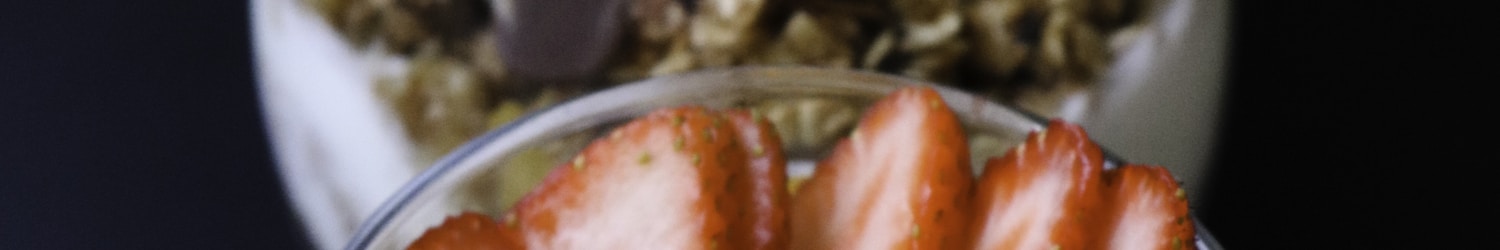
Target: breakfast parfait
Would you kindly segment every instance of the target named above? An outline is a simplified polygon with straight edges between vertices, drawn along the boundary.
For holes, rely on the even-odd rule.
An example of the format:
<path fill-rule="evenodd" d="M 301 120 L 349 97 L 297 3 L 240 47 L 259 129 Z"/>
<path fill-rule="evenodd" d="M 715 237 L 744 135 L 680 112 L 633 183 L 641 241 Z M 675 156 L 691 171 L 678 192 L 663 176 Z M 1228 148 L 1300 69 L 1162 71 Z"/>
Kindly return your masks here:
<path fill-rule="evenodd" d="M 464 183 L 457 191 L 459 212 L 423 234 L 410 248 L 501 246 L 513 248 L 693 248 L 816 249 L 842 248 L 1127 249 L 1192 248 L 1193 227 L 1182 188 L 1164 168 L 1136 165 L 1105 167 L 1100 151 L 1078 126 L 1057 119 L 1021 142 L 1004 142 L 965 131 L 931 90 L 915 88 L 898 91 L 869 108 L 853 103 L 815 98 L 787 99 L 723 111 L 690 106 L 662 109 L 601 134 L 570 136 L 525 149 Z M 303 0 L 352 47 L 404 67 L 382 71 L 370 85 L 412 144 L 418 172 L 478 135 L 569 99 L 629 82 L 708 69 L 748 66 L 798 66 L 878 72 L 951 87 L 1047 117 L 1058 116 L 1062 97 L 1096 88 L 1108 65 L 1135 41 L 1150 20 L 1153 0 L 902 0 L 880 1 L 814 0 L 625 0 L 620 17 L 620 38 L 588 85 L 553 85 L 531 82 L 508 69 L 497 48 L 499 37 L 491 5 L 514 0 Z M 787 153 L 828 148 L 811 169 L 788 167 Z"/>

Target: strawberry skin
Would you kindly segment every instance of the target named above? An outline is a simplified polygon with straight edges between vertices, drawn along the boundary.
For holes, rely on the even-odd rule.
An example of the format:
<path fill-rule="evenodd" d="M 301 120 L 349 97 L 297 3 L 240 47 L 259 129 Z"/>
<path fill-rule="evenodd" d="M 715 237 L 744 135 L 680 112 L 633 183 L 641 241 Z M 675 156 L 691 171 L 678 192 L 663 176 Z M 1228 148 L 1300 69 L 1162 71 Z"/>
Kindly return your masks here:
<path fill-rule="evenodd" d="M 1045 130 L 1031 133 L 1024 143 L 1014 148 L 1001 158 L 989 160 L 976 188 L 973 232 L 974 246 L 979 249 L 1098 249 L 1100 228 L 1109 220 L 1096 214 L 1104 209 L 1102 152 L 1088 138 L 1081 127 L 1054 119 Z"/>
<path fill-rule="evenodd" d="M 786 158 L 776 131 L 768 121 L 743 110 L 729 110 L 723 114 L 736 131 L 743 154 L 748 157 L 746 164 L 731 175 L 728 191 L 740 206 L 730 208 L 726 213 L 730 213 L 729 245 L 739 249 L 786 249 L 788 242 L 787 209 L 790 199 L 787 187 Z"/>
<path fill-rule="evenodd" d="M 458 215 L 448 217 L 443 223 L 436 227 L 428 229 L 422 236 L 409 245 L 408 249 L 417 250 L 453 250 L 464 249 L 481 250 L 492 249 L 496 250 L 507 249 L 522 249 L 515 231 L 507 230 L 487 216 L 475 213 L 466 212 Z"/>
<path fill-rule="evenodd" d="M 913 86 L 900 89 L 888 95 L 869 108 L 850 137 L 840 141 L 828 157 L 822 160 L 812 177 L 801 187 L 794 199 L 791 220 L 793 249 L 961 249 L 965 243 L 968 201 L 972 189 L 966 138 L 957 118 L 934 90 L 928 87 Z"/>

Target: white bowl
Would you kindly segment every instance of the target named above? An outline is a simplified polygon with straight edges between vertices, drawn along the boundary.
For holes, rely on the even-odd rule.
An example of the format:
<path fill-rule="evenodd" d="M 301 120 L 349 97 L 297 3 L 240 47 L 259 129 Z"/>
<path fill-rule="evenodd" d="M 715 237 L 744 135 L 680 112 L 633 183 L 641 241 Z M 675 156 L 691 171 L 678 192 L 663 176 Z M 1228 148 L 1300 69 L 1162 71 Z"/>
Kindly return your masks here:
<path fill-rule="evenodd" d="M 291 201 L 315 245 L 326 250 L 341 247 L 353 236 L 358 225 L 401 187 L 419 174 L 417 170 L 430 163 L 418 161 L 412 142 L 406 138 L 394 114 L 381 105 L 373 86 L 376 76 L 401 71 L 406 61 L 393 56 L 353 49 L 315 13 L 299 0 L 251 0 L 252 33 L 260 93 L 276 163 Z M 1096 90 L 1072 93 L 1053 109 L 1036 111 L 1082 124 L 1098 142 L 1137 162 L 1165 165 L 1183 181 L 1195 200 L 1201 198 L 1202 184 L 1212 147 L 1223 80 L 1227 33 L 1228 1 L 1162 0 L 1152 22 L 1136 42 L 1120 55 Z"/>

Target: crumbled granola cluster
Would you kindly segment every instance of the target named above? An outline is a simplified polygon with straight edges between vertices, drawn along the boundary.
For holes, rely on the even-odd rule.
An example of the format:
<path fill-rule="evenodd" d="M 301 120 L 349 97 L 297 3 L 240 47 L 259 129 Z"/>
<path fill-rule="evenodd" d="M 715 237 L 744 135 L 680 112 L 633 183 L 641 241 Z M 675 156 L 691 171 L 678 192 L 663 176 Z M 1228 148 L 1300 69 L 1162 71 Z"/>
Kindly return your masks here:
<path fill-rule="evenodd" d="M 376 50 L 406 59 L 406 73 L 383 77 L 375 84 L 377 92 L 397 114 L 424 159 L 433 160 L 485 130 L 508 122 L 526 111 L 554 104 L 559 99 L 618 84 L 652 77 L 709 68 L 751 65 L 799 65 L 874 71 L 922 79 L 986 95 L 1004 103 L 1014 103 L 1020 97 L 1062 89 L 1087 88 L 1099 79 L 1118 51 L 1123 49 L 1146 23 L 1154 0 L 730 0 L 626 0 L 621 21 L 624 31 L 600 75 L 601 83 L 579 89 L 560 89 L 525 84 L 508 76 L 496 47 L 497 36 L 488 0 L 304 0 L 357 49 Z"/>

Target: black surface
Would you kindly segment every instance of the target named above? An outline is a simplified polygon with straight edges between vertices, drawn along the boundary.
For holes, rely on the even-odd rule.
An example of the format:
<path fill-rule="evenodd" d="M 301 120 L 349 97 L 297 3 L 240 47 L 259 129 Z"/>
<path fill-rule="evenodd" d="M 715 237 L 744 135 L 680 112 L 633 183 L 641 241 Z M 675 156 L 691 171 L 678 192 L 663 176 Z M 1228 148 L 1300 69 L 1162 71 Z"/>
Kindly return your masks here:
<path fill-rule="evenodd" d="M 269 155 L 256 98 L 245 3 L 228 1 L 177 1 L 173 3 L 118 1 L 66 4 L 49 1 L 5 1 L 0 4 L 0 138 L 0 249 L 225 249 L 296 249 L 308 246 L 285 199 Z M 1231 249 L 1429 249 L 1441 245 L 1484 243 L 1482 204 L 1494 199 L 1487 169 L 1494 167 L 1493 143 L 1485 140 L 1497 106 L 1472 87 L 1494 85 L 1494 77 L 1480 78 L 1492 55 L 1479 53 L 1494 44 L 1473 41 L 1494 28 L 1478 28 L 1477 15 L 1454 13 L 1467 7 L 1434 4 L 1358 2 L 1236 1 L 1228 100 L 1209 198 L 1202 202 L 1202 220 Z"/>
<path fill-rule="evenodd" d="M 1231 75 L 1210 193 L 1202 208 L 1203 220 L 1225 246 L 1235 249 L 1435 249 L 1451 245 L 1495 244 L 1478 233 L 1491 227 L 1492 212 L 1482 211 L 1476 203 L 1487 203 L 1495 197 L 1485 166 L 1495 166 L 1489 138 L 1495 105 L 1486 94 L 1492 92 L 1493 76 L 1481 77 L 1493 43 L 1477 43 L 1478 15 L 1463 13 L 1466 7 L 1429 3 L 1286 1 L 1235 1 Z"/>
<path fill-rule="evenodd" d="M 296 249 L 308 247 L 284 196 L 270 157 L 257 102 L 251 55 L 246 3 L 230 1 L 177 1 L 170 3 L 126 1 L 95 1 L 85 4 L 66 4 L 49 1 L 2 1 L 0 8 L 0 106 L 0 190 L 0 249 Z"/>

